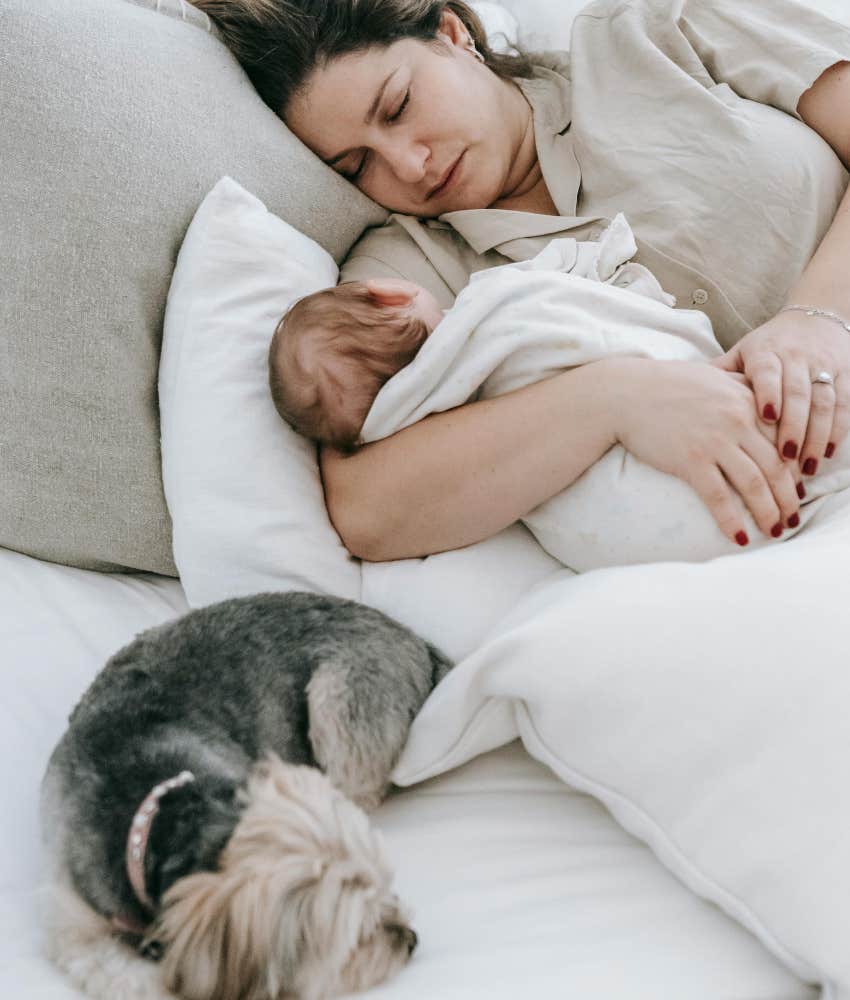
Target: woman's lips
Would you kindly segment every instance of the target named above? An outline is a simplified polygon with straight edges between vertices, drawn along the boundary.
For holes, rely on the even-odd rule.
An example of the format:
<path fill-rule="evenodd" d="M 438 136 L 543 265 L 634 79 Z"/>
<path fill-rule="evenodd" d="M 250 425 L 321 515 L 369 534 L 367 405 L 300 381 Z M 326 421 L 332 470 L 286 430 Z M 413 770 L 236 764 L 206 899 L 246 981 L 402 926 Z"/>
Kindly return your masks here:
<path fill-rule="evenodd" d="M 434 188 L 431 191 L 428 196 L 429 200 L 434 197 L 442 194 L 449 190 L 457 181 L 461 171 L 461 164 L 464 158 L 466 150 L 464 150 L 453 164 L 444 180 Z"/>

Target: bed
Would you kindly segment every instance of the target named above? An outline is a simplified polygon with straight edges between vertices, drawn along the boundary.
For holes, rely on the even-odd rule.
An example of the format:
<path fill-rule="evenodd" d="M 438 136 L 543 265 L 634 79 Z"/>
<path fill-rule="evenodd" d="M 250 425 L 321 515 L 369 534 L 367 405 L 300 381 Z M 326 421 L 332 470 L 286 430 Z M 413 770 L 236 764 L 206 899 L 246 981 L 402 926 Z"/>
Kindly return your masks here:
<path fill-rule="evenodd" d="M 590 996 L 611 1000 L 786 1000 L 844 996 L 841 985 L 821 987 L 831 971 L 822 954 L 794 954 L 795 934 L 767 919 L 755 929 L 751 912 L 739 912 L 697 880 L 688 880 L 634 815 L 577 771 L 570 776 L 534 744 L 517 713 L 508 727 L 503 711 L 509 695 L 490 690 L 488 728 L 469 737 L 468 718 L 453 732 L 440 732 L 439 699 L 422 716 L 398 775 L 401 785 L 375 814 L 396 870 L 398 893 L 411 904 L 420 945 L 408 968 L 369 995 L 390 1000 L 430 997 L 461 1000 Z M 78 995 L 43 957 L 39 915 L 42 860 L 36 808 L 39 781 L 71 708 L 107 658 L 140 631 L 177 617 L 197 603 L 205 580 L 192 578 L 191 603 L 181 580 L 164 572 L 96 572 L 0 547 L 0 662 L 3 671 L 2 762 L 5 792 L 0 859 L 0 996 L 41 1000 L 67 1000 Z M 529 569 L 522 601 L 487 589 L 485 565 L 502 550 L 479 548 L 480 605 L 488 610 L 476 627 L 482 636 L 502 616 L 506 621 L 484 652 L 510 660 L 515 638 L 563 581 L 548 570 Z M 503 5 L 481 4 L 494 30 L 512 30 L 517 16 L 523 41 L 567 48 L 571 19 L 581 4 L 539 0 L 505 0 Z M 412 566 L 383 571 L 376 563 L 363 598 L 437 640 L 439 617 L 435 606 L 429 618 L 415 588 L 404 589 Z M 840 528 L 813 534 L 813 545 L 832 551 L 845 542 L 850 516 L 839 502 L 832 509 Z M 445 637 L 451 652 L 466 656 L 469 631 Z M 818 9 L 846 18 L 843 2 L 819 0 Z M 824 584 L 838 595 L 842 583 L 838 574 Z M 537 638 L 543 666 L 546 633 Z M 839 792 L 834 810 L 848 814 Z M 672 576 L 660 585 L 678 587 L 680 578 Z M 454 585 L 461 589 L 469 579 L 457 574 Z M 516 531 L 498 544 L 516 544 Z M 457 696 L 468 699 L 473 683 Z"/>
<path fill-rule="evenodd" d="M 421 945 L 404 974 L 372 993 L 377 998 L 488 998 L 596 996 L 620 1000 L 720 1000 L 806 1000 L 817 993 L 788 972 L 755 938 L 717 908 L 683 887 L 641 842 L 624 831 L 597 800 L 569 788 L 515 742 L 437 778 L 394 793 L 375 816 L 396 867 L 398 891 L 413 905 Z M 38 784 L 50 751 L 63 729 L 67 713 L 107 657 L 139 631 L 178 616 L 188 608 L 179 582 L 152 574 L 110 575 L 59 566 L 3 549 L 0 553 L 0 635 L 4 680 L 2 754 L 6 795 L 2 827 L 0 995 L 31 1000 L 67 1000 L 78 995 L 41 955 L 38 913 L 41 860 L 36 810 Z"/>

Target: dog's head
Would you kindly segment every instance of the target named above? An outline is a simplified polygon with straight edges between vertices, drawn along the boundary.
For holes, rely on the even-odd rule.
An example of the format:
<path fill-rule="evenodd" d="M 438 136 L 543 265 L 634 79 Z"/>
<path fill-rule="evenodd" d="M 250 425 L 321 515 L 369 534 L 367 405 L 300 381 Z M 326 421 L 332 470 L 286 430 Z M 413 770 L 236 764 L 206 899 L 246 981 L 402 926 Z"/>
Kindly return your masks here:
<path fill-rule="evenodd" d="M 163 896 L 163 909 L 147 936 L 164 946 L 163 973 L 167 987 L 188 1000 L 276 1000 L 286 997 L 318 1000 L 374 986 L 406 965 L 417 939 L 390 886 L 392 874 L 383 856 L 380 839 L 361 810 L 330 785 L 326 777 L 314 768 L 284 764 L 272 754 L 256 766 L 244 794 L 245 810 L 221 856 L 216 872 L 200 872 L 177 880 Z"/>

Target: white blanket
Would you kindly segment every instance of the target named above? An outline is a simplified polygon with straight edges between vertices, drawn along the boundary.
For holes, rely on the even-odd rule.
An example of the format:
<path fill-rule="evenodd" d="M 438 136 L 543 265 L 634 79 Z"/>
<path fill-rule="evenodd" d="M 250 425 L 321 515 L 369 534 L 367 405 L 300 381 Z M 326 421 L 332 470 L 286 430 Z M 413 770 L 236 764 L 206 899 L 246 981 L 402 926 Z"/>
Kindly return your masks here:
<path fill-rule="evenodd" d="M 684 562 L 613 568 L 573 576 L 566 568 L 539 583 L 470 655 L 464 658 L 435 690 L 416 719 L 393 780 L 410 786 L 520 736 L 529 752 L 574 787 L 601 800 L 623 826 L 644 841 L 684 883 L 740 921 L 801 979 L 824 984 L 823 1000 L 850 1000 L 850 753 L 848 645 L 844 625 L 850 594 L 850 490 L 828 499 L 818 519 L 788 544 L 698 564 Z"/>
<path fill-rule="evenodd" d="M 565 370 L 616 355 L 692 362 L 707 361 L 723 353 L 704 312 L 672 308 L 674 302 L 645 267 L 629 262 L 637 251 L 631 228 L 620 213 L 596 243 L 556 238 L 534 259 L 477 272 L 412 361 L 381 387 L 360 433 L 364 443 L 383 438 L 427 416 L 473 400 L 497 396 Z M 700 496 L 684 481 L 645 464 L 617 444 L 572 484 L 522 518 L 544 549 L 567 566 L 579 572 L 602 567 L 673 560 L 702 561 L 742 550 L 722 533 Z M 850 484 L 850 441 L 845 442 L 817 476 L 805 479 L 807 495 L 797 529 L 786 529 L 785 540 L 803 528 L 818 510 L 825 496 Z M 777 543 L 763 534 L 744 507 L 742 522 L 753 548 Z"/>

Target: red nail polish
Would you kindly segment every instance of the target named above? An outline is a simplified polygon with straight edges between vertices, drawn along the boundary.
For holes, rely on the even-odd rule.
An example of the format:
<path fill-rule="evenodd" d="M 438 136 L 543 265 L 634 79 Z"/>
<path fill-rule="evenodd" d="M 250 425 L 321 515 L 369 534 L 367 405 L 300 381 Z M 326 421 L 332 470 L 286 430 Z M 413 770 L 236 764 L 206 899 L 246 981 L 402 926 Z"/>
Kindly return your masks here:
<path fill-rule="evenodd" d="M 746 546 L 749 540 L 747 535 L 744 531 L 740 531 L 735 535 L 735 539 L 740 546 Z"/>
<path fill-rule="evenodd" d="M 800 499 L 804 499 L 806 495 L 805 486 L 801 482 L 796 485 L 797 494 Z"/>
<path fill-rule="evenodd" d="M 773 526 L 771 530 L 771 535 L 775 538 L 780 537 L 784 530 L 781 522 Z"/>
<path fill-rule="evenodd" d="M 817 467 L 817 460 L 812 458 L 808 458 L 805 462 L 802 470 L 804 475 L 814 475 L 816 471 Z"/>
<path fill-rule="evenodd" d="M 799 517 L 796 513 L 790 516 L 787 523 L 790 528 L 796 528 L 799 524 Z"/>
<path fill-rule="evenodd" d="M 825 458 L 830 459 L 835 451 L 835 447 L 834 443 L 829 443 L 826 448 L 825 453 Z"/>
<path fill-rule="evenodd" d="M 784 446 L 783 451 L 783 456 L 792 459 L 796 457 L 798 448 L 796 442 L 792 441 L 787 441 Z"/>
<path fill-rule="evenodd" d="M 774 421 L 777 419 L 776 413 L 774 408 L 772 404 L 768 403 L 764 408 L 763 413 L 764 419 Z"/>

